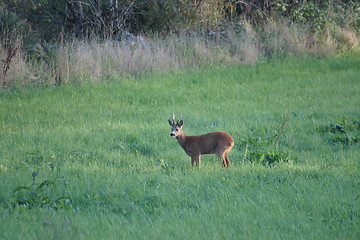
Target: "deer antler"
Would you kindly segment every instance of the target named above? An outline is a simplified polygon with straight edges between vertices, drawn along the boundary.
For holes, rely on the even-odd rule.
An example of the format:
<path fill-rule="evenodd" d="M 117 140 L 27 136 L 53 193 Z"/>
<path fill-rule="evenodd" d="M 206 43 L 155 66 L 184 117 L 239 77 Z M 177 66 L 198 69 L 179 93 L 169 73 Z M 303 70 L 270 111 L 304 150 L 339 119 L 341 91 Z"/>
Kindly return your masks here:
<path fill-rule="evenodd" d="M 175 116 L 176 115 L 172 114 L 172 119 L 169 119 L 168 121 L 171 126 L 175 125 L 175 119 L 174 121 Z"/>
<path fill-rule="evenodd" d="M 179 123 L 182 117 L 182 114 L 181 114 L 177 121 L 177 123 Z"/>

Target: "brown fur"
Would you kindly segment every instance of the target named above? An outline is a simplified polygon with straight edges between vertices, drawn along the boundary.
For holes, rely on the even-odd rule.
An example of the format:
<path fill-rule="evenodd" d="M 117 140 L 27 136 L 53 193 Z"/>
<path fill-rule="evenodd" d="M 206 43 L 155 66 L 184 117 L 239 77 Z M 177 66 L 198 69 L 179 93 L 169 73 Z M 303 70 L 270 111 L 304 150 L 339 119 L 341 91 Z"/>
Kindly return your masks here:
<path fill-rule="evenodd" d="M 183 121 L 179 119 L 176 124 L 174 120 L 169 120 L 169 123 L 172 127 L 172 131 L 171 136 L 176 137 L 180 145 L 184 150 L 191 158 L 191 162 L 192 166 L 200 166 L 200 156 L 204 154 L 216 154 L 222 162 L 223 167 L 230 167 L 230 161 L 228 155 L 230 151 L 234 145 L 234 141 L 232 137 L 228 134 L 224 132 L 214 132 L 201 135 L 188 136 L 183 133 L 182 129 Z"/>

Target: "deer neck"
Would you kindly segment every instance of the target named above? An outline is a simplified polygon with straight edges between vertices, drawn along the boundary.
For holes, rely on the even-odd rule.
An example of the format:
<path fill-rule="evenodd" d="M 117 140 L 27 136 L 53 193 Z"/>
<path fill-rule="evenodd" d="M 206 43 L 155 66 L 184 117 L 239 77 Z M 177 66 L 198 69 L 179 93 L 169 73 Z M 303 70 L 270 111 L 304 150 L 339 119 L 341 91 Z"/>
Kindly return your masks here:
<path fill-rule="evenodd" d="M 184 134 L 180 134 L 182 135 L 178 135 L 176 138 L 178 141 L 181 147 L 184 147 L 186 140 L 187 136 Z"/>

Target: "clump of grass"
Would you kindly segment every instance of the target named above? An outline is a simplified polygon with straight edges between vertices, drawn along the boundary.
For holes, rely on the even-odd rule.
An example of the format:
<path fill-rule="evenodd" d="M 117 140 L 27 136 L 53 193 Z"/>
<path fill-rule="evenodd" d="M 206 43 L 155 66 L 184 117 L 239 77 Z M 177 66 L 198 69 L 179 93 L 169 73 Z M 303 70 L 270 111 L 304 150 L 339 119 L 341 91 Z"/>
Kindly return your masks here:
<path fill-rule="evenodd" d="M 240 144 L 241 147 L 245 148 L 244 153 L 243 160 L 247 160 L 253 162 L 260 163 L 266 166 L 271 166 L 277 163 L 285 162 L 288 163 L 293 160 L 291 156 L 291 151 L 287 149 L 280 142 L 281 138 L 286 135 L 285 131 L 290 119 L 292 113 L 288 112 L 283 118 L 279 125 L 278 129 L 270 131 L 263 127 L 258 130 L 253 132 L 250 136 L 246 137 L 242 137 Z"/>
<path fill-rule="evenodd" d="M 330 143 L 337 143 L 349 145 L 350 144 L 355 144 L 360 142 L 360 122 L 359 120 L 343 118 L 339 120 L 339 121 L 320 126 L 316 128 L 316 131 L 320 133 L 325 137 L 327 142 Z"/>
<path fill-rule="evenodd" d="M 10 200 L 10 206 L 13 208 L 22 208 L 31 209 L 35 207 L 46 208 L 50 208 L 55 210 L 64 209 L 71 209 L 69 197 L 65 196 L 60 196 L 54 197 L 49 190 L 54 187 L 56 187 L 57 183 L 58 173 L 53 180 L 45 180 L 40 183 L 36 183 L 36 177 L 38 176 L 38 172 L 34 171 L 32 174 L 32 185 L 20 185 L 14 188 L 13 192 L 13 196 Z"/>
<path fill-rule="evenodd" d="M 249 160 L 252 162 L 257 162 L 262 164 L 266 166 L 270 166 L 270 168 L 273 164 L 283 162 L 290 162 L 291 160 L 290 152 L 289 151 L 275 150 L 272 149 L 265 152 L 253 151 L 249 154 Z"/>

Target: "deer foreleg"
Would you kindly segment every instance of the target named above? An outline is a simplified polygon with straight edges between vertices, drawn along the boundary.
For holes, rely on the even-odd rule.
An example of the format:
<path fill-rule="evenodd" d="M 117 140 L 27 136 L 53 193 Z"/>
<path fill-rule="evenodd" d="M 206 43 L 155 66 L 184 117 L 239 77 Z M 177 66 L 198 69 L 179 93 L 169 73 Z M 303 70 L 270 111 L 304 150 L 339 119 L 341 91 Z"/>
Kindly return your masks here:
<path fill-rule="evenodd" d="M 198 166 L 196 167 L 200 166 L 200 155 L 193 155 L 195 156 L 191 156 L 191 163 L 193 167 L 196 166 Z"/>
<path fill-rule="evenodd" d="M 196 160 L 195 156 L 191 156 L 191 161 L 192 167 L 194 167 L 196 162 Z"/>

